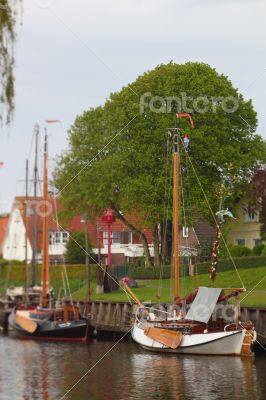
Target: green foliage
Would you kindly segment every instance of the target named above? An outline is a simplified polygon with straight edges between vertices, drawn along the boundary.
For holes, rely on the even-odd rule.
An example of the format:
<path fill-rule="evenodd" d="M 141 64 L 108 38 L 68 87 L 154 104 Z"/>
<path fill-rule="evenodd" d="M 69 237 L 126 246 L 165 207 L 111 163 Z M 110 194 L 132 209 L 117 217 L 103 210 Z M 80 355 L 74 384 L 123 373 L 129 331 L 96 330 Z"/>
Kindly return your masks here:
<path fill-rule="evenodd" d="M 264 246 L 263 250 L 262 248 L 262 253 L 260 253 L 264 256 L 266 256 L 266 246 Z"/>
<path fill-rule="evenodd" d="M 251 255 L 252 251 L 248 247 L 244 246 L 240 246 L 236 245 L 231 247 L 231 255 L 234 257 L 246 257 L 250 255 Z"/>
<path fill-rule="evenodd" d="M 59 288 L 63 289 L 62 273 L 65 278 L 65 271 L 66 271 L 69 282 L 71 292 L 76 291 L 85 284 L 86 274 L 86 266 L 81 264 L 74 264 L 70 265 L 65 265 L 67 266 L 58 265 L 50 267 L 51 284 L 56 294 L 58 293 Z M 3 266 L 0 264 L 0 293 L 4 292 L 7 286 L 23 286 L 25 283 L 25 269 L 24 265 L 7 264 Z M 95 281 L 96 277 L 96 271 L 98 266 L 95 264 L 90 264 L 90 274 L 91 280 Z M 40 284 L 41 274 L 41 265 L 37 265 L 37 278 L 38 284 Z M 30 274 L 30 264 L 28 267 L 28 271 Z"/>
<path fill-rule="evenodd" d="M 127 274 L 135 279 L 159 279 L 162 273 L 162 278 L 171 278 L 172 270 L 171 266 L 165 266 L 162 268 L 132 268 L 131 266 Z M 266 265 L 266 254 L 263 256 L 255 256 L 234 258 L 235 265 L 239 270 L 253 268 L 259 268 Z M 219 259 L 217 270 L 219 274 L 223 272 L 233 270 L 234 268 L 231 259 Z M 197 274 L 209 274 L 210 262 L 204 262 L 198 264 L 195 270 Z M 184 275 L 188 277 L 188 269 L 189 268 L 185 267 Z"/>
<path fill-rule="evenodd" d="M 55 176 L 56 186 L 62 193 L 64 203 L 69 214 L 90 209 L 93 217 L 108 207 L 113 205 L 125 215 L 134 213 L 138 217 L 140 230 L 144 224 L 151 227 L 165 219 L 166 185 L 170 187 L 170 179 L 172 142 L 167 132 L 167 128 L 176 126 L 175 106 L 166 113 L 153 112 L 148 106 L 144 106 L 144 112 L 140 112 L 141 95 L 148 92 L 153 96 L 169 97 L 174 96 L 181 98 L 183 93 L 194 98 L 204 95 L 211 101 L 211 97 L 224 96 L 233 96 L 239 105 L 234 113 L 225 112 L 219 101 L 216 106 L 216 112 L 192 112 L 196 129 L 190 130 L 187 121 L 180 120 L 180 127 L 186 129 L 190 136 L 189 154 L 211 206 L 214 210 L 218 209 L 220 199 L 217 194 L 222 184 L 226 184 L 231 195 L 227 197 L 225 206 L 232 206 L 235 200 L 243 192 L 252 172 L 265 157 L 265 147 L 262 138 L 255 134 L 257 117 L 250 100 L 246 101 L 225 75 L 218 74 L 216 70 L 204 63 L 188 63 L 181 65 L 171 63 L 161 65 L 139 77 L 135 81 L 117 93 L 113 93 L 103 106 L 85 112 L 76 118 L 69 135 L 70 149 L 59 159 Z M 193 201 L 193 214 L 198 216 L 209 215 L 209 210 L 188 159 L 181 145 L 181 163 L 185 164 L 190 182 L 189 191 Z M 168 218 L 172 218 L 169 203 Z M 187 108 L 192 105 L 188 101 Z M 71 180 L 78 173 L 77 178 Z M 189 189 L 184 187 L 185 193 Z M 171 200 L 171 193 L 167 192 Z M 65 184 L 71 181 L 70 186 Z"/>
<path fill-rule="evenodd" d="M 86 248 L 85 243 L 85 236 L 84 232 L 73 232 L 66 245 L 66 251 L 65 255 L 66 259 L 66 262 L 72 264 L 85 264 L 86 257 L 85 248 Z M 92 244 L 88 243 L 88 249 L 89 249 L 88 253 L 92 252 L 91 251 L 91 245 Z"/>
<path fill-rule="evenodd" d="M 254 246 L 252 250 L 252 254 L 256 256 L 257 256 L 261 255 L 263 250 L 265 247 L 265 245 L 263 244 L 258 244 Z"/>
<path fill-rule="evenodd" d="M 3 119 L 3 111 L 6 111 L 6 122 L 9 123 L 12 118 L 12 116 L 14 109 L 14 98 L 15 94 L 14 89 L 14 76 L 13 72 L 14 66 L 14 52 L 15 30 L 17 15 L 20 8 L 18 4 L 22 1 L 16 2 L 9 0 L 1 0 L 0 5 L 0 56 L 1 60 L 0 67 L 1 82 L 0 87 L 0 119 L 1 123 Z"/>

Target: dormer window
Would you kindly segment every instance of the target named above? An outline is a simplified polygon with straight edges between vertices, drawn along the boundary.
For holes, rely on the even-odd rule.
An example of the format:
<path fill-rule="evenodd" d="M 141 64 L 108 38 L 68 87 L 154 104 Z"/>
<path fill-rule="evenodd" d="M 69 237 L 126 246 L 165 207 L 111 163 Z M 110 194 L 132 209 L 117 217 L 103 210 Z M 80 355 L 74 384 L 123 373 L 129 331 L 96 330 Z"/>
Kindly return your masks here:
<path fill-rule="evenodd" d="M 259 214 L 258 210 L 256 210 L 254 206 L 248 205 L 249 206 L 245 207 L 245 214 L 244 218 L 245 222 L 258 222 L 259 220 Z"/>

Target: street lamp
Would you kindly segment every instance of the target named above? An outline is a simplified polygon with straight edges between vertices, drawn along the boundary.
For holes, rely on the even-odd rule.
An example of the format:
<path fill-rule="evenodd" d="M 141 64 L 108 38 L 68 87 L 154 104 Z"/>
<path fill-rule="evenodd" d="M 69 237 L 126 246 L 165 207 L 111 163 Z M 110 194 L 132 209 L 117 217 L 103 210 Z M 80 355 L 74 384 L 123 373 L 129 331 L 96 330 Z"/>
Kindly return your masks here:
<path fill-rule="evenodd" d="M 86 283 L 87 293 L 89 293 L 90 287 L 90 277 L 89 258 L 89 252 L 88 233 L 88 227 L 87 223 L 88 221 L 87 216 L 87 212 L 86 212 L 81 220 L 81 221 L 84 225 L 84 229 L 85 245 L 85 255 L 86 273 Z"/>
<path fill-rule="evenodd" d="M 112 214 L 112 212 L 110 208 L 109 207 L 102 217 L 102 221 L 106 226 L 107 224 L 108 236 L 108 254 L 107 263 L 108 267 L 111 267 L 111 241 L 112 235 L 111 237 L 112 232 L 111 229 L 111 225 L 116 221 L 116 217 Z"/>

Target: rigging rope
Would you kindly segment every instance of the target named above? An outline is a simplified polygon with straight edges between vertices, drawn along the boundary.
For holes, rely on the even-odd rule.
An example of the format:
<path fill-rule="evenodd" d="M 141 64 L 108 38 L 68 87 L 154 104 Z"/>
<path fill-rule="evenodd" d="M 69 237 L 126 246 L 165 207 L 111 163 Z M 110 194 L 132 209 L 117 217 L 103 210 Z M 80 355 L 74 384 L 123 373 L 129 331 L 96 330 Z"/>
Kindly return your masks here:
<path fill-rule="evenodd" d="M 194 166 L 192 161 L 191 158 L 187 152 L 186 154 L 187 156 L 197 181 L 200 187 L 207 205 L 210 211 L 214 221 L 217 226 L 218 222 L 214 213 L 211 207 L 208 199 L 200 180 Z M 242 279 L 237 268 L 229 249 L 223 234 L 221 232 L 221 236 L 224 244 L 229 255 L 230 260 L 231 260 L 236 272 L 239 279 L 241 283 L 243 288 L 245 287 Z M 180 135 L 182 143 L 183 141 Z"/>

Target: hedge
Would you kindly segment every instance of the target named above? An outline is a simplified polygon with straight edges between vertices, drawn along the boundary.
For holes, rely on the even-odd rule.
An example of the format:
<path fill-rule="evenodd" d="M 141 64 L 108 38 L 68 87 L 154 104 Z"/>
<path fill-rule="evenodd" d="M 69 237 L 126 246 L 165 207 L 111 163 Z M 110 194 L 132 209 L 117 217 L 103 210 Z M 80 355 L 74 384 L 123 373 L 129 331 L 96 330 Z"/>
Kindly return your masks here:
<path fill-rule="evenodd" d="M 138 268 L 130 267 L 128 271 L 128 275 L 135 279 L 157 279 L 161 277 L 161 272 L 163 278 L 170 278 L 172 269 L 169 265 L 162 268 L 155 267 L 147 268 Z M 252 256 L 246 257 L 234 258 L 235 265 L 239 269 L 246 269 L 259 267 L 266 266 L 266 256 Z M 234 269 L 233 262 L 229 259 L 221 259 L 218 263 L 218 271 L 222 272 Z M 196 270 L 198 274 L 205 274 L 209 273 L 210 262 L 198 263 Z M 188 267 L 185 266 L 185 275 L 188 275 Z"/>
<path fill-rule="evenodd" d="M 24 285 L 25 279 L 25 268 L 23 264 L 17 265 L 12 262 L 8 263 L 0 263 L 0 292 L 3 292 L 8 284 L 15 286 L 20 286 Z M 71 290 L 72 291 L 76 290 L 85 285 L 86 269 L 85 265 L 76 264 L 74 265 L 66 265 L 67 274 Z M 51 266 L 50 269 L 51 283 L 56 292 L 63 287 L 62 275 L 63 269 L 63 265 L 57 265 L 55 266 Z M 94 281 L 96 276 L 97 265 L 95 264 L 90 264 L 90 276 Z M 39 284 L 41 280 L 41 265 L 37 265 L 36 280 L 37 284 Z M 31 273 L 31 266 L 29 263 L 28 268 L 29 277 Z"/>

